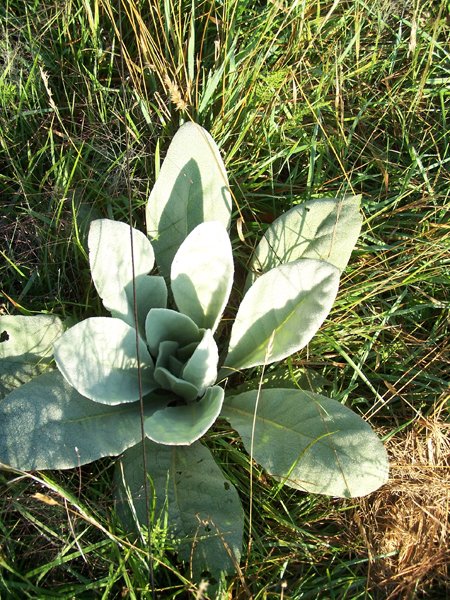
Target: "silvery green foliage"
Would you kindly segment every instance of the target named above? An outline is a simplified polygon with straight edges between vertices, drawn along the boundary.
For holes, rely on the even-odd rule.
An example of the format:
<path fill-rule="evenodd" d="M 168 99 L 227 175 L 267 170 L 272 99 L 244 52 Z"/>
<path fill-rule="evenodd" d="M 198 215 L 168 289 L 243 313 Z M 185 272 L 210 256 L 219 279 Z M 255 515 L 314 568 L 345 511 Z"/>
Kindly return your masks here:
<path fill-rule="evenodd" d="M 218 149 L 213 139 L 203 128 L 193 123 L 186 123 L 176 133 L 170 146 L 156 182 L 150 196 L 146 211 L 148 236 L 152 242 L 160 271 L 165 277 L 169 275 L 174 256 L 181 244 L 195 227 L 203 222 L 218 221 L 228 230 L 231 217 L 231 198 L 226 171 Z"/>
<path fill-rule="evenodd" d="M 243 531 L 243 511 L 235 488 L 224 476 L 202 438 L 220 415 L 240 434 L 247 451 L 275 478 L 296 489 L 342 497 L 370 494 L 387 480 L 387 454 L 378 438 L 361 418 L 339 402 L 313 392 L 283 387 L 235 392 L 228 381 L 226 398 L 222 384 L 233 372 L 282 360 L 306 346 L 328 315 L 337 293 L 340 274 L 347 264 L 361 227 L 358 197 L 315 200 L 296 206 L 276 220 L 267 230 L 251 258 L 245 293 L 235 318 L 228 343 L 219 354 L 216 332 L 230 295 L 234 272 L 229 230 L 231 203 L 225 168 L 212 138 L 198 125 L 186 124 L 175 135 L 149 201 L 147 212 L 148 237 L 125 224 L 102 218 L 92 222 L 88 238 L 89 258 L 93 282 L 110 316 L 89 318 L 66 330 L 56 316 L 0 317 L 0 462 L 24 470 L 76 467 L 102 457 L 120 455 L 115 478 L 117 507 L 123 521 L 132 527 L 146 522 L 145 479 L 151 480 L 156 495 L 153 518 L 168 516 L 174 534 L 180 537 L 180 558 L 191 562 L 194 574 L 232 572 L 239 560 Z M 141 417 L 146 439 L 141 439 Z M 148 473 L 143 472 L 144 452 Z"/>

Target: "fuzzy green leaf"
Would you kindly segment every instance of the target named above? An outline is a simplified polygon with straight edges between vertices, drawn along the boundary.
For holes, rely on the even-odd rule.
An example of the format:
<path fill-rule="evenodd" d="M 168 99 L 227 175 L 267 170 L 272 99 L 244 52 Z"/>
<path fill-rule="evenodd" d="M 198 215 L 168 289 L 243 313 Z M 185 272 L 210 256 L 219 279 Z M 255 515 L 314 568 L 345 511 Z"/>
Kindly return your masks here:
<path fill-rule="evenodd" d="M 259 277 L 246 294 L 239 308 L 232 330 L 228 353 L 222 374 L 229 374 L 232 370 L 245 368 L 281 360 L 304 347 L 312 338 L 328 315 L 337 293 L 339 282 L 339 272 L 337 268 L 328 263 L 311 259 L 301 259 L 294 262 L 278 266 Z"/>
<path fill-rule="evenodd" d="M 115 475 L 117 509 L 121 518 L 130 529 L 134 524 L 132 513 L 136 514 L 140 525 L 147 526 L 147 513 L 150 509 L 145 502 L 144 481 L 146 476 L 151 483 L 151 492 L 155 499 L 153 526 L 159 520 L 164 523 L 167 515 L 171 534 L 182 541 L 179 546 L 179 558 L 189 562 L 197 582 L 205 570 L 218 579 L 221 572 L 233 573 L 236 569 L 235 565 L 239 563 L 242 544 L 244 515 L 237 491 L 231 483 L 225 479 L 209 450 L 198 442 L 188 447 L 169 447 L 146 441 L 145 447 L 147 474 L 144 470 L 142 444 L 129 449 L 117 463 Z M 133 510 L 130 511 L 128 497 L 133 500 Z"/>
<path fill-rule="evenodd" d="M 218 148 L 209 133 L 197 124 L 187 122 L 177 132 L 173 138 L 162 166 L 157 180 L 149 198 L 146 214 L 147 220 L 147 230 L 155 251 L 156 259 L 162 275 L 169 276 L 171 263 L 180 245 L 191 231 L 199 224 L 208 221 L 219 221 L 225 228 L 229 227 L 232 205 L 227 176 Z"/>
<path fill-rule="evenodd" d="M 199 225 L 190 233 L 181 245 L 173 260 L 171 271 L 171 287 L 178 309 L 183 313 L 191 317 L 194 322 L 201 328 L 215 330 L 229 297 L 233 281 L 234 270 L 231 244 L 227 231 L 220 222 L 207 222 Z"/>
<path fill-rule="evenodd" d="M 120 318 L 135 328 L 134 302 L 133 295 L 133 264 L 136 283 L 136 288 L 138 315 L 138 321 L 143 325 L 146 315 L 151 307 L 152 300 L 146 298 L 150 283 L 145 277 L 152 269 L 154 265 L 154 253 L 150 242 L 144 234 L 124 223 L 106 219 L 99 219 L 91 223 L 88 240 L 89 250 L 89 257 L 92 278 L 105 307 L 116 317 Z M 160 289 L 160 283 L 152 281 Z M 133 252 L 131 246 L 131 240 L 133 244 Z"/>
<path fill-rule="evenodd" d="M 253 458 L 270 473 L 290 486 L 305 491 L 341 497 L 355 497 L 365 495 L 375 490 L 387 481 L 388 473 L 387 455 L 382 443 L 366 422 L 352 411 L 338 402 L 315 393 L 300 390 L 278 389 L 270 389 L 261 391 L 259 398 L 256 390 L 243 393 L 226 399 L 222 414 L 239 433 L 248 452 L 251 452 L 253 438 Z"/>
<path fill-rule="evenodd" d="M 94 402 L 84 397 L 68 384 L 60 373 L 57 370 L 43 374 L 15 390 L 0 402 L 0 462 L 21 470 L 56 469 L 64 469 L 78 466 L 106 456 L 117 455 L 141 440 L 140 409 L 138 403 L 110 406 Z M 163 404 L 157 399 L 145 402 L 145 414 L 149 415 Z"/>
<path fill-rule="evenodd" d="M 113 310 L 111 312 L 113 317 L 121 318 L 134 328 L 134 293 L 136 298 L 136 303 L 138 323 L 138 329 L 141 337 L 145 338 L 145 321 L 149 311 L 153 308 L 165 308 L 167 304 L 168 290 L 164 278 L 159 276 L 138 275 L 135 279 L 135 283 L 133 288 L 133 281 L 125 286 L 125 293 L 128 301 L 129 311 L 124 319 L 124 314 Z"/>
<path fill-rule="evenodd" d="M 68 382 L 82 395 L 97 402 L 113 405 L 135 401 L 140 397 L 136 340 L 136 331 L 120 319 L 104 317 L 94 317 L 83 321 L 66 331 L 55 344 L 55 358 L 57 366 Z M 143 340 L 138 338 L 139 357 L 141 364 L 142 393 L 146 394 L 156 387 L 153 377 L 153 363 Z"/>
<path fill-rule="evenodd" d="M 328 198 L 311 200 L 295 207 L 283 214 L 270 225 L 256 249 L 249 265 L 249 276 L 247 282 L 247 288 L 251 285 L 259 275 L 281 264 L 294 261 L 300 258 L 310 258 L 327 261 L 337 267 L 341 272 L 345 269 L 360 232 L 362 223 L 362 218 L 360 211 L 361 196 L 345 196 L 341 198 Z"/>
<path fill-rule="evenodd" d="M 205 331 L 203 338 L 196 348 L 192 355 L 186 363 L 182 373 L 182 378 L 196 386 L 199 390 L 199 395 L 203 395 L 204 391 L 216 381 L 217 375 L 217 367 L 219 358 L 218 353 L 218 349 L 210 329 Z"/>
<path fill-rule="evenodd" d="M 223 389 L 217 385 L 208 389 L 201 400 L 191 402 L 185 405 L 169 406 L 156 412 L 146 420 L 144 426 L 147 437 L 157 443 L 169 445 L 190 445 L 204 435 L 216 420 L 221 411 L 224 395 Z"/>
<path fill-rule="evenodd" d="M 18 316 L 2 315 L 0 319 L 0 399 L 15 388 L 25 383 L 35 376 L 43 372 L 48 366 L 52 359 L 54 342 L 62 335 L 64 328 L 62 322 L 58 317 L 50 315 Z"/>
<path fill-rule="evenodd" d="M 151 354 L 156 355 L 158 351 L 161 341 L 176 341 L 180 347 L 184 346 L 192 342 L 199 342 L 201 338 L 201 333 L 195 323 L 187 316 L 176 311 L 168 309 L 160 309 L 156 308 L 149 311 L 145 324 L 147 341 Z"/>
<path fill-rule="evenodd" d="M 199 391 L 197 387 L 191 383 L 182 379 L 174 374 L 166 368 L 158 366 L 156 366 L 154 374 L 155 380 L 162 389 L 169 390 L 179 397 L 189 402 L 195 400 L 199 395 Z M 163 341 L 162 345 L 166 343 Z"/>

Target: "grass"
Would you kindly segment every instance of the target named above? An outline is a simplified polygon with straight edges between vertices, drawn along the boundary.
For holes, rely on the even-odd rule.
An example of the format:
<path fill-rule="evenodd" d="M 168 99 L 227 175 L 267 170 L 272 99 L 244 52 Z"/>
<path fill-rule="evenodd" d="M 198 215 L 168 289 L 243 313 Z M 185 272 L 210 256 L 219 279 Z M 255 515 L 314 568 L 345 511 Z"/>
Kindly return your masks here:
<path fill-rule="evenodd" d="M 193 119 L 208 128 L 220 146 L 229 174 L 244 245 L 232 230 L 242 267 L 267 223 L 300 200 L 343 193 L 362 193 L 365 222 L 359 243 L 341 283 L 339 296 L 330 317 L 305 351 L 280 366 L 298 378 L 304 372 L 324 379 L 326 392 L 353 407 L 384 434 L 392 457 L 392 478 L 387 487 L 365 499 L 349 502 L 311 496 L 278 486 L 254 465 L 250 500 L 249 461 L 234 433 L 220 424 L 211 435 L 211 446 L 240 495 L 247 515 L 253 502 L 251 541 L 236 578 L 228 582 L 230 598 L 446 598 L 448 594 L 446 507 L 448 503 L 448 448 L 445 441 L 448 414 L 449 298 L 450 81 L 449 8 L 444 0 L 406 3 L 400 0 L 350 1 L 303 0 L 296 2 L 129 0 L 119 3 L 79 0 L 63 3 L 8 0 L 0 9 L 0 270 L 1 312 L 15 314 L 52 313 L 75 320 L 97 313 L 100 306 L 89 277 L 85 243 L 88 220 L 97 215 L 128 221 L 130 196 L 133 224 L 143 229 L 144 205 L 168 143 L 182 120 Z M 148 559 L 143 549 L 128 543 L 111 506 L 112 460 L 106 459 L 69 472 L 0 475 L 0 596 L 7 598 L 153 598 Z M 153 564 L 157 598 L 200 597 L 162 528 L 153 535 Z"/>

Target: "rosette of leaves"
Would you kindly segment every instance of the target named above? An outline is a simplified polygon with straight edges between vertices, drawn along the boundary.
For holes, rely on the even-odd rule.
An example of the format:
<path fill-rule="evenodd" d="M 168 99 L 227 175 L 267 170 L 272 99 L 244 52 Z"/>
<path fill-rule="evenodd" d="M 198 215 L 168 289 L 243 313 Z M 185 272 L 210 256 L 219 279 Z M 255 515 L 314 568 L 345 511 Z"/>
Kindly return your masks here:
<path fill-rule="evenodd" d="M 232 288 L 234 269 L 229 234 L 231 199 L 224 165 L 212 137 L 198 125 L 185 124 L 174 137 L 149 200 L 147 211 L 147 235 L 122 223 L 102 218 L 91 223 L 88 239 L 90 267 L 94 284 L 110 316 L 91 317 L 66 330 L 57 316 L 0 316 L 0 393 L 0 462 L 21 470 L 72 468 L 106 456 L 121 456 L 117 463 L 115 482 L 117 508 L 125 524 L 146 525 L 150 510 L 153 521 L 166 516 L 174 536 L 179 537 L 179 557 L 191 563 L 194 574 L 232 572 L 240 558 L 244 518 L 237 491 L 224 475 L 208 447 L 207 432 L 221 415 L 239 434 L 246 449 L 273 477 L 298 490 L 349 498 L 370 493 L 386 481 L 388 469 L 385 449 L 366 421 L 339 402 L 308 390 L 280 388 L 252 389 L 239 393 L 228 386 L 226 397 L 221 384 L 234 372 L 279 361 L 304 348 L 327 317 L 337 293 L 340 273 L 345 268 L 360 231 L 359 197 L 313 200 L 293 208 L 269 226 L 250 260 L 245 291 L 226 346 L 219 352 L 214 336 Z M 150 482 L 151 506 L 147 505 L 146 480 Z"/>
<path fill-rule="evenodd" d="M 225 227 L 216 221 L 199 224 L 184 240 L 174 258 L 171 271 L 171 289 L 176 304 L 183 312 L 167 308 L 167 288 L 163 276 L 148 276 L 154 265 L 153 248 L 147 237 L 137 230 L 132 230 L 133 256 L 131 256 L 130 228 L 123 223 L 103 219 L 92 222 L 88 240 L 91 271 L 95 287 L 112 317 L 97 317 L 84 320 L 68 330 L 54 343 L 54 354 L 57 367 L 69 385 L 89 400 L 108 406 L 124 405 L 137 402 L 142 394 L 155 411 L 144 418 L 144 429 L 147 437 L 157 443 L 173 445 L 191 445 L 208 430 L 220 412 L 224 396 L 224 389 L 217 385 L 218 349 L 213 336 L 231 289 L 233 274 L 231 245 Z M 193 274 L 189 275 L 190 267 L 198 268 L 201 257 L 206 251 L 217 267 L 201 289 L 197 285 L 194 295 Z M 209 250 L 214 242 L 214 251 Z M 111 278 L 111 264 L 114 274 Z"/>

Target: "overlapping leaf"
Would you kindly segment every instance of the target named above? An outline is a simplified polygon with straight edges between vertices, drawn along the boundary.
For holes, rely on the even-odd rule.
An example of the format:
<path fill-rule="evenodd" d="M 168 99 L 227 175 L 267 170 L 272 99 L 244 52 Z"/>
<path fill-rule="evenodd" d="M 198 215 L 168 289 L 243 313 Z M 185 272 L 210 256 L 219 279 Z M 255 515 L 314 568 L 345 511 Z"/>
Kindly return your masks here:
<path fill-rule="evenodd" d="M 0 399 L 15 388 L 25 383 L 48 368 L 49 363 L 52 359 L 54 342 L 62 335 L 64 328 L 62 321 L 57 316 L 49 315 L 21 316 L 1 315 L 0 320 Z"/>
<path fill-rule="evenodd" d="M 388 464 L 386 452 L 382 443 L 366 422 L 352 411 L 338 402 L 315 393 L 301 390 L 269 389 L 261 392 L 254 390 L 227 398 L 222 414 L 239 433 L 247 450 L 268 472 L 292 487 L 310 492 L 342 497 L 354 497 L 368 494 L 386 482 L 388 474 Z"/>
<path fill-rule="evenodd" d="M 140 408 L 136 403 L 111 406 L 94 402 L 80 395 L 73 387 L 69 385 L 57 370 L 43 374 L 17 389 L 0 402 L 0 462 L 22 470 L 61 469 L 76 467 L 106 456 L 115 456 L 141 440 Z M 145 400 L 145 413 L 148 417 L 155 410 L 163 406 L 162 399 Z"/>
<path fill-rule="evenodd" d="M 345 196 L 340 198 L 327 198 L 311 200 L 295 207 L 280 216 L 270 225 L 256 248 L 249 265 L 248 287 L 254 282 L 259 275 L 281 264 L 294 261 L 300 258 L 309 258 L 327 261 L 335 266 L 342 272 L 346 266 L 360 233 L 362 221 L 360 210 L 361 196 Z"/>
<path fill-rule="evenodd" d="M 218 385 L 207 389 L 203 397 L 196 401 L 192 401 L 184 405 L 168 406 L 156 412 L 146 420 L 144 426 L 147 437 L 157 443 L 171 445 L 190 445 L 204 435 L 216 420 L 220 413 L 224 397 L 224 390 Z"/>
<path fill-rule="evenodd" d="M 182 540 L 179 549 L 179 558 L 190 563 L 195 579 L 199 581 L 201 574 L 206 571 L 216 578 L 222 572 L 234 572 L 239 561 L 242 545 L 244 515 L 236 489 L 224 476 L 208 449 L 198 442 L 188 446 L 165 446 L 146 441 L 145 447 L 147 474 L 144 469 L 142 446 L 138 445 L 128 450 L 117 464 L 115 477 L 117 493 L 116 498 L 119 515 L 131 528 L 133 524 L 132 512 L 136 514 L 141 525 L 147 525 L 147 512 L 149 508 L 145 503 L 144 480 L 148 476 L 156 493 L 154 519 L 165 520 L 166 512 L 171 533 Z M 133 512 L 129 508 L 130 496 L 134 505 Z"/>
<path fill-rule="evenodd" d="M 82 395 L 97 402 L 113 405 L 136 401 L 140 396 L 139 378 L 141 379 L 142 393 L 146 394 L 157 387 L 153 379 L 153 363 L 144 341 L 140 338 L 136 339 L 136 331 L 120 319 L 104 317 L 94 317 L 82 321 L 67 331 L 55 344 L 55 359 L 59 369 L 69 383 Z M 137 348 L 139 352 L 140 374 L 138 370 L 138 357 Z"/>
<path fill-rule="evenodd" d="M 124 223 L 107 219 L 101 219 L 91 222 L 88 239 L 89 249 L 89 257 L 92 278 L 105 307 L 116 317 L 120 318 L 135 328 L 134 301 L 134 288 L 137 296 L 138 316 L 139 325 L 143 325 L 147 312 L 154 306 L 164 306 L 167 295 L 164 283 L 157 278 L 147 278 L 154 265 L 154 252 L 151 244 L 144 234 Z M 150 288 L 153 284 L 155 288 L 154 294 Z M 133 287 L 133 273 L 136 281 Z"/>
<path fill-rule="evenodd" d="M 246 294 L 239 308 L 232 330 L 228 353 L 222 374 L 226 375 L 237 369 L 241 369 L 281 360 L 304 347 L 317 331 L 330 311 L 338 290 L 339 272 L 337 268 L 328 263 L 311 259 L 301 259 L 277 267 L 260 276 Z"/>
<path fill-rule="evenodd" d="M 189 316 L 200 328 L 211 329 L 214 333 L 229 297 L 233 281 L 234 268 L 231 244 L 226 230 L 220 222 L 207 222 L 199 225 L 190 233 L 181 245 L 174 258 L 171 269 L 171 287 L 178 310 Z"/>
<path fill-rule="evenodd" d="M 201 341 L 197 346 L 193 353 L 184 366 L 182 374 L 183 379 L 192 383 L 199 391 L 199 396 L 202 396 L 206 388 L 214 384 L 217 377 L 217 367 L 219 358 L 218 353 L 218 349 L 213 337 L 211 330 L 206 330 Z"/>
<path fill-rule="evenodd" d="M 145 326 L 147 342 L 151 353 L 156 355 L 158 351 L 161 341 L 176 341 L 180 347 L 193 342 L 199 342 L 202 336 L 196 324 L 187 316 L 169 309 L 161 309 L 155 308 L 150 311 L 147 317 Z"/>
<path fill-rule="evenodd" d="M 165 277 L 169 276 L 171 263 L 180 245 L 191 231 L 198 225 L 207 221 L 219 221 L 225 228 L 229 227 L 231 215 L 231 198 L 226 171 L 216 144 L 208 132 L 195 123 L 186 123 L 177 132 L 173 138 L 148 202 L 146 214 L 148 235 L 152 241 L 158 266 Z"/>

